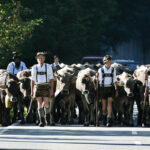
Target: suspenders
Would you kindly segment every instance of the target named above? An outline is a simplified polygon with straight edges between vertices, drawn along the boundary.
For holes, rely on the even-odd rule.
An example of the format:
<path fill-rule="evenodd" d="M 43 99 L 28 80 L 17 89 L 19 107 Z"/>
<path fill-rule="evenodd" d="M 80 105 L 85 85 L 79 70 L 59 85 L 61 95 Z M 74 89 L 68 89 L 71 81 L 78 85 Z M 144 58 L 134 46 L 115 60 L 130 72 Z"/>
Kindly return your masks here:
<path fill-rule="evenodd" d="M 13 68 L 13 73 L 14 75 L 15 67 L 15 66 L 12 62 Z M 21 66 L 21 71 L 23 71 L 23 66 Z"/>
<path fill-rule="evenodd" d="M 39 73 L 38 68 L 36 64 L 36 81 L 38 84 L 38 75 L 45 75 L 46 77 L 46 84 L 47 82 L 47 64 L 45 64 L 45 72 L 40 72 Z"/>
<path fill-rule="evenodd" d="M 104 86 L 104 78 L 107 77 L 111 77 L 112 79 L 112 83 L 111 84 L 113 87 L 113 80 L 114 68 L 112 67 L 111 73 L 104 73 L 104 68 L 101 68 L 102 76 L 102 83 L 101 84 L 103 88 Z"/>

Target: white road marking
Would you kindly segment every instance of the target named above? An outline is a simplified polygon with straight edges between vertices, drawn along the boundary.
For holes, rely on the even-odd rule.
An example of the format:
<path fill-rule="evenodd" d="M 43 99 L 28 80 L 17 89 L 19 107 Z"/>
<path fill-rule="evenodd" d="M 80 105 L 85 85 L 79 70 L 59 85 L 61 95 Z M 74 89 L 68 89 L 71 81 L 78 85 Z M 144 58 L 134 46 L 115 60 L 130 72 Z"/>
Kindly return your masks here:
<path fill-rule="evenodd" d="M 139 146 L 143 144 L 139 141 L 135 141 L 134 144 Z"/>
<path fill-rule="evenodd" d="M 19 120 L 18 122 L 11 125 L 3 128 L 0 132 L 0 136 L 1 135 L 5 132 L 10 128 L 16 126 L 21 122 Z"/>

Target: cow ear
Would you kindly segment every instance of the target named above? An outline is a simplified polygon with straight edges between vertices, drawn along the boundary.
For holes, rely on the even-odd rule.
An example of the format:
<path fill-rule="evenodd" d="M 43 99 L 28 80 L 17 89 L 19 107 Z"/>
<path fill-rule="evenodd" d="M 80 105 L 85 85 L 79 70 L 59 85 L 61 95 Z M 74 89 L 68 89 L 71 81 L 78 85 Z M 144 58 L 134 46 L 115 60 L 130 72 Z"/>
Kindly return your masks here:
<path fill-rule="evenodd" d="M 90 76 L 95 76 L 95 72 L 94 71 L 90 71 Z"/>

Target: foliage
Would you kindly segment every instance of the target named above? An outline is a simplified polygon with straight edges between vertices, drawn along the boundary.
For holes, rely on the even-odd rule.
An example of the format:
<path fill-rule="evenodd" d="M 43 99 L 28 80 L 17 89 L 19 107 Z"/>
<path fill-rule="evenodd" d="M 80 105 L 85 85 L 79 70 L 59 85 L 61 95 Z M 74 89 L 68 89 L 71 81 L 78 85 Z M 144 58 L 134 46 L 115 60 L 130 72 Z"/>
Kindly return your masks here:
<path fill-rule="evenodd" d="M 33 59 L 37 51 L 48 51 L 48 62 L 52 63 L 53 59 L 53 55 L 58 55 L 64 63 L 73 63 L 80 62 L 81 58 L 86 55 L 99 55 L 103 56 L 110 48 L 114 50 L 118 44 L 131 39 L 139 38 L 146 43 L 147 39 L 150 39 L 148 34 L 150 30 L 149 28 L 150 22 L 150 10 L 148 7 L 150 3 L 148 0 L 141 1 L 141 0 L 93 0 L 30 0 L 5 1 L 0 4 L 0 52 L 1 58 L 0 63 L 1 67 L 6 66 L 9 60 L 12 51 L 16 50 L 21 53 L 24 61 L 30 66 L 35 63 L 35 59 Z"/>
<path fill-rule="evenodd" d="M 23 53 L 19 51 L 26 40 L 32 37 L 32 31 L 34 30 L 35 26 L 39 26 L 42 21 L 42 19 L 26 20 L 25 22 L 21 17 L 21 15 L 25 15 L 25 14 L 29 13 L 29 10 L 25 8 L 24 9 L 20 2 L 21 1 L 13 1 L 9 2 L 5 2 L 7 3 L 0 4 L 0 13 L 1 11 L 0 18 L 0 54 L 1 58 L 0 65 L 1 67 L 5 66 L 4 64 L 8 63 L 8 61 L 11 55 L 12 51 L 17 51 L 20 53 Z"/>

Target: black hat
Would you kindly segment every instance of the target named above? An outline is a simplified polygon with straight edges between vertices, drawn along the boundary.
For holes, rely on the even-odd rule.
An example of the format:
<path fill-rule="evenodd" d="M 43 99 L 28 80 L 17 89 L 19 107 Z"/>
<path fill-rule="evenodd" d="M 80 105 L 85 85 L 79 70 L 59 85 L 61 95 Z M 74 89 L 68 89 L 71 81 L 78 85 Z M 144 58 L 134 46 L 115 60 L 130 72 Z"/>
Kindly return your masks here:
<path fill-rule="evenodd" d="M 21 58 L 15 50 L 13 53 L 12 51 L 12 59 L 14 60 L 18 58 L 20 59 Z"/>
<path fill-rule="evenodd" d="M 112 56 L 108 55 L 107 55 L 103 57 L 103 60 L 104 64 L 109 61 L 112 60 Z"/>

